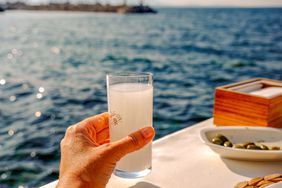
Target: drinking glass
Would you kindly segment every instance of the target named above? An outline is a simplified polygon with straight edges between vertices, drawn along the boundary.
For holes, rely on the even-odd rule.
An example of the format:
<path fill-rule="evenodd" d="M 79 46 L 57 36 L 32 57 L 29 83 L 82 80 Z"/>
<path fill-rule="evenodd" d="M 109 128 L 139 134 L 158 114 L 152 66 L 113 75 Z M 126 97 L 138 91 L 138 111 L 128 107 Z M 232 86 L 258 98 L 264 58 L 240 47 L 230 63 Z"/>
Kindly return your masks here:
<path fill-rule="evenodd" d="M 113 142 L 125 137 L 131 133 L 136 131 L 141 128 L 148 126 L 152 126 L 153 110 L 153 80 L 152 73 L 123 73 L 119 74 L 107 74 L 107 86 L 108 108 L 110 115 L 110 121 L 109 125 L 110 135 L 110 141 Z M 114 174 L 120 177 L 131 178 L 143 177 L 150 173 L 151 169 L 152 147 L 152 143 L 150 143 L 143 148 L 127 155 L 118 162 L 114 171 Z"/>

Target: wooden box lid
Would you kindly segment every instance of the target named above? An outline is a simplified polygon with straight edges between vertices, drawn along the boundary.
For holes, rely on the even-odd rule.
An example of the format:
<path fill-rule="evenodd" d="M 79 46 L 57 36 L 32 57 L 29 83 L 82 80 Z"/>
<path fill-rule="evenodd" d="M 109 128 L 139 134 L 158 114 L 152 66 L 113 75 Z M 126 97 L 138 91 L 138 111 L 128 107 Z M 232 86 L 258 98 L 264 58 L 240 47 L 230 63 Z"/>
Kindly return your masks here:
<path fill-rule="evenodd" d="M 257 78 L 248 80 L 228 85 L 217 87 L 215 91 L 214 114 L 214 124 L 221 126 L 235 125 L 250 126 L 263 126 L 278 127 L 282 128 L 282 81 L 274 80 L 263 78 Z"/>

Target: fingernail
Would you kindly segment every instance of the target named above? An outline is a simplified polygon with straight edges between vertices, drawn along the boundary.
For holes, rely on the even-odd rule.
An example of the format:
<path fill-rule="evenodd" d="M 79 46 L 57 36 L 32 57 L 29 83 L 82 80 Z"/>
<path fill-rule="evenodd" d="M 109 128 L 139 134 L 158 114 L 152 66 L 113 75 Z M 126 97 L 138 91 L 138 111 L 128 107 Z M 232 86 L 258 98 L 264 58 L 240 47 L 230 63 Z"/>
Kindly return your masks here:
<path fill-rule="evenodd" d="M 141 128 L 141 132 L 144 138 L 148 138 L 152 136 L 154 133 L 153 128 L 151 127 L 146 127 L 142 129 Z"/>

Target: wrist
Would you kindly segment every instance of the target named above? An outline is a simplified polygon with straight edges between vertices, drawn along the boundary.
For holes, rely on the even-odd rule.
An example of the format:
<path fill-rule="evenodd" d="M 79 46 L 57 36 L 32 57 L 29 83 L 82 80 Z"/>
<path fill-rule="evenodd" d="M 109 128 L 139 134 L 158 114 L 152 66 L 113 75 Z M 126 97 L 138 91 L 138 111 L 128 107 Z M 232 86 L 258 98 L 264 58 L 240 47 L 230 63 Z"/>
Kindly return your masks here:
<path fill-rule="evenodd" d="M 56 188 L 83 188 L 88 187 L 90 186 L 85 186 L 85 183 L 83 182 L 77 178 L 76 178 L 69 176 L 62 176 L 64 177 L 60 177 L 57 186 L 56 184 Z"/>

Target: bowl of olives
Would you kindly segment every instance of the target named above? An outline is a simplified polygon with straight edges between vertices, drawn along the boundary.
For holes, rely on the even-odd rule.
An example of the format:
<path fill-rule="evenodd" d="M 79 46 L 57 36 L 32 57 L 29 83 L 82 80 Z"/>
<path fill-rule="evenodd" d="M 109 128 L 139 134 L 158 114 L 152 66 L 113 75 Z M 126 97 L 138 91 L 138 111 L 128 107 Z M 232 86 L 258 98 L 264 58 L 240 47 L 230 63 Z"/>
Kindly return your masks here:
<path fill-rule="evenodd" d="M 221 156 L 221 157 L 241 160 L 262 161 L 282 161 L 282 129 L 275 128 L 259 127 L 237 126 L 229 126 L 225 127 L 219 127 L 205 128 L 201 130 L 200 135 L 202 142 L 209 146 L 211 150 L 212 150 Z"/>

